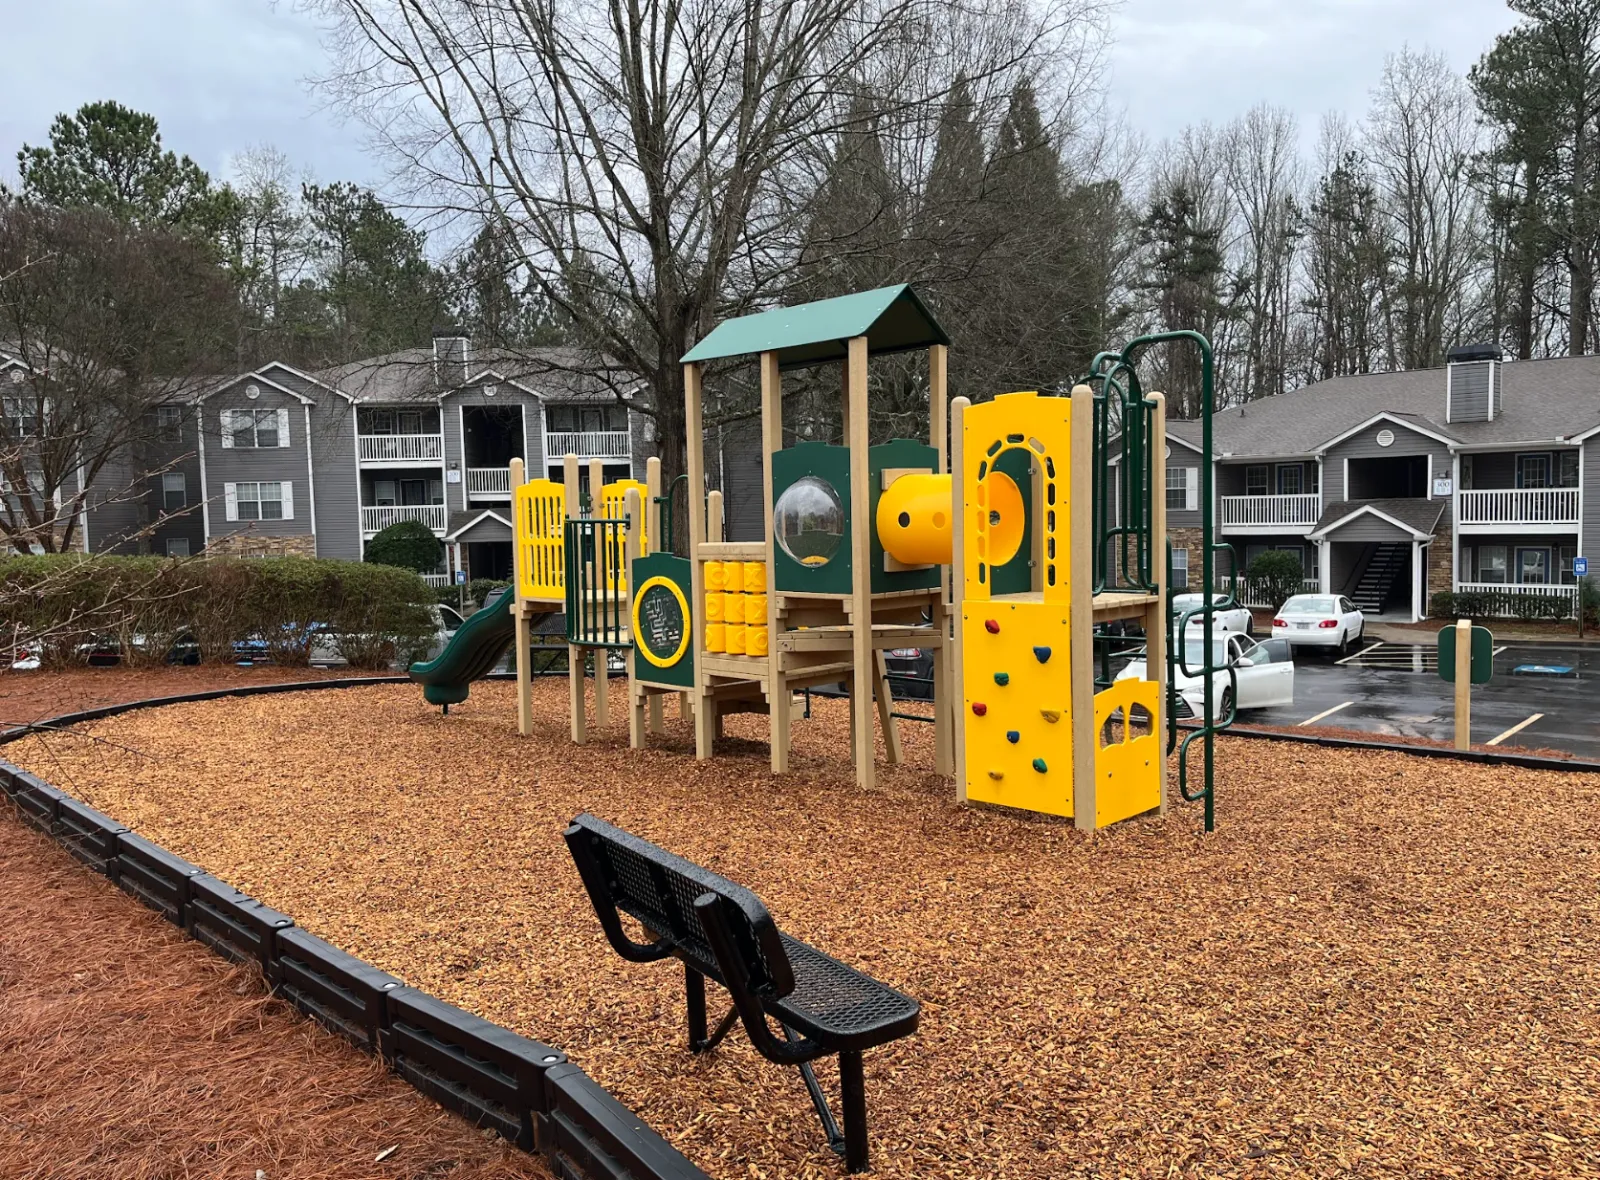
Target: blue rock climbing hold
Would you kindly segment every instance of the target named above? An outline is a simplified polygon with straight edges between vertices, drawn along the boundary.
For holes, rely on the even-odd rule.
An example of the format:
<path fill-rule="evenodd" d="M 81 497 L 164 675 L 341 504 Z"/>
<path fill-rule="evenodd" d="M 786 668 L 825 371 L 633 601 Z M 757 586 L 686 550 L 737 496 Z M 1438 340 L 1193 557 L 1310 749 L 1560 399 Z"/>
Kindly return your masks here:
<path fill-rule="evenodd" d="M 1040 664 L 1044 664 L 1049 660 L 1052 653 L 1050 646 L 1033 646 L 1033 653 Z"/>
<path fill-rule="evenodd" d="M 1011 730 L 1006 732 L 1006 739 L 1012 744 L 1017 744 L 1020 739 L 1020 732 L 1015 730 Z"/>
<path fill-rule="evenodd" d="M 1009 682 L 1009 674 L 1005 672 L 996 672 L 993 677 L 996 684 L 1000 686 L 1006 686 Z"/>

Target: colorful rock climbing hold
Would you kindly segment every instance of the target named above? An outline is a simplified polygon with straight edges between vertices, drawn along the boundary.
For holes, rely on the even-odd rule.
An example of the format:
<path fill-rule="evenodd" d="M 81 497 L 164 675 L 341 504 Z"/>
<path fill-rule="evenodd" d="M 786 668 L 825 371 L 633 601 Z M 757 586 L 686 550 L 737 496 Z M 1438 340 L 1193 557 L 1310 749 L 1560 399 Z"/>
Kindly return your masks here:
<path fill-rule="evenodd" d="M 1056 710 L 1041 709 L 1040 714 L 1046 721 L 1053 724 L 1059 721 L 1060 717 L 1060 712 Z"/>
<path fill-rule="evenodd" d="M 993 678 L 995 683 L 1000 686 L 1006 686 L 1009 682 L 1009 674 L 1005 672 L 996 672 Z"/>
<path fill-rule="evenodd" d="M 1015 730 L 1011 730 L 1006 733 L 1006 740 L 1012 744 L 1017 744 L 1020 739 L 1020 732 Z"/>
<path fill-rule="evenodd" d="M 985 703 L 979 702 L 974 702 L 971 706 L 972 713 L 977 716 L 985 716 L 987 712 L 987 707 Z"/>
<path fill-rule="evenodd" d="M 1047 764 L 1043 758 L 1035 758 L 1032 762 L 1032 766 L 1037 772 L 1044 773 L 1048 770 Z"/>
<path fill-rule="evenodd" d="M 1052 653 L 1050 646 L 1033 646 L 1033 653 L 1040 664 L 1044 664 L 1049 660 Z"/>
<path fill-rule="evenodd" d="M 999 781 L 1004 778 L 1004 772 L 995 770 L 988 771 L 988 775 L 992 780 Z"/>
<path fill-rule="evenodd" d="M 998 620 L 990 618 L 986 620 L 984 625 L 986 630 L 991 634 L 998 634 L 1000 630 L 1000 626 Z"/>

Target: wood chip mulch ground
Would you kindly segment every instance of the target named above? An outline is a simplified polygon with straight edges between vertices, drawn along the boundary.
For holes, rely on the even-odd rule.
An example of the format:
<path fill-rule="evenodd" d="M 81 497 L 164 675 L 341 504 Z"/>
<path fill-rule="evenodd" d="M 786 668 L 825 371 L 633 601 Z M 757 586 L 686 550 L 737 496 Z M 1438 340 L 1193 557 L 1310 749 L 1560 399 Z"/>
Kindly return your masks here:
<path fill-rule="evenodd" d="M 813 720 L 796 723 L 792 774 L 768 775 L 764 717 L 734 717 L 716 760 L 698 764 L 682 721 L 649 753 L 630 752 L 620 725 L 579 751 L 567 741 L 563 683 L 536 686 L 537 735 L 517 738 L 511 686 L 482 684 L 446 719 L 407 685 L 213 702 L 140 713 L 10 748 L 27 766 L 297 918 L 314 932 L 448 1000 L 560 1047 L 714 1177 L 838 1177 L 796 1075 L 760 1060 L 739 1033 L 703 1059 L 685 1053 L 680 971 L 624 963 L 606 946 L 559 837 L 567 818 L 587 809 L 756 889 L 785 928 L 922 1000 L 920 1033 L 866 1057 L 874 1171 L 880 1178 L 1128 1176 L 1571 1176 L 1600 1174 L 1600 899 L 1600 776 L 1506 770 L 1422 758 L 1241 740 L 1219 742 L 1217 834 L 1198 836 L 1199 808 L 1183 805 L 1086 840 L 1065 825 L 954 805 L 949 784 L 933 776 L 930 726 L 903 723 L 908 763 L 865 794 L 852 785 L 844 702 L 818 702 Z"/>
<path fill-rule="evenodd" d="M 9 1180 L 166 1180 L 179 1177 L 285 1180 L 529 1180 L 549 1176 L 536 1162 L 445 1112 L 368 1057 L 266 995 L 258 973 L 230 965 L 78 864 L 52 841 L 21 826 L 6 807 L 0 814 L 0 1073 L 0 1175 Z"/>

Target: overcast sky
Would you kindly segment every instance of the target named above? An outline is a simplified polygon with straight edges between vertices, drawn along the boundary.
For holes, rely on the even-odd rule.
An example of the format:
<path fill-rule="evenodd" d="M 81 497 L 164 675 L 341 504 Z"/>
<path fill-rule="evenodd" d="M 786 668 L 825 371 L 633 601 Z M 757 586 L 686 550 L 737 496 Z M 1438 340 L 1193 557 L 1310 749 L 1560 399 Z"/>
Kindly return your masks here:
<path fill-rule="evenodd" d="M 213 174 L 226 175 L 230 155 L 256 143 L 272 143 L 320 179 L 381 183 L 382 165 L 366 156 L 360 129 L 324 109 L 305 81 L 326 65 L 315 26 L 288 3 L 265 0 L 0 0 L 0 28 L 6 51 L 0 78 L 0 174 L 10 180 L 21 143 L 43 144 L 51 117 L 92 100 L 111 98 L 158 116 L 167 146 L 192 156 Z M 1501 0 L 1126 0 L 1115 22 L 1110 96 L 1133 127 L 1154 141 L 1199 118 L 1222 123 L 1262 99 L 1295 111 L 1310 138 L 1323 111 L 1339 107 L 1359 116 L 1388 52 L 1406 43 L 1443 50 L 1455 66 L 1465 70 L 1513 19 Z"/>

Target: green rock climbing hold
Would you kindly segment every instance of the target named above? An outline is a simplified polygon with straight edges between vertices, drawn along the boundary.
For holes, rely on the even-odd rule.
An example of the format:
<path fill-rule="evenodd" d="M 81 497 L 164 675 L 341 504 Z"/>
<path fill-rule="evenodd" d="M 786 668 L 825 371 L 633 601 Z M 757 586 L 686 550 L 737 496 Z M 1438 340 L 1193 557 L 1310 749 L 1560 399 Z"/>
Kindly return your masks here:
<path fill-rule="evenodd" d="M 1043 773 L 1047 772 L 1048 768 L 1044 758 L 1035 758 L 1032 763 L 1033 768 L 1038 772 Z"/>
<path fill-rule="evenodd" d="M 993 677 L 996 684 L 1000 686 L 1006 686 L 1009 682 L 1009 674 L 1005 672 L 996 672 Z"/>

